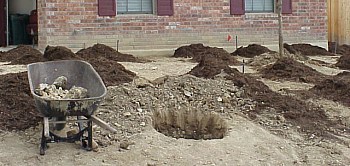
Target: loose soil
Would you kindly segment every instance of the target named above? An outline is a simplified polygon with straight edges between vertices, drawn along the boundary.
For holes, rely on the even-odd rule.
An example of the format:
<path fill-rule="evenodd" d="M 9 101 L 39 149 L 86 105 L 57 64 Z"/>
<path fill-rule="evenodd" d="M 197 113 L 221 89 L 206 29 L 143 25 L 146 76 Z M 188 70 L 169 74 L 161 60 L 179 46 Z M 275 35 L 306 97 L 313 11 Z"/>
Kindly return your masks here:
<path fill-rule="evenodd" d="M 343 72 L 336 75 L 326 79 L 316 84 L 310 91 L 324 98 L 338 102 L 340 102 L 349 107 L 350 107 L 350 100 L 349 102 L 350 95 L 349 93 L 350 89 L 350 72 Z"/>
<path fill-rule="evenodd" d="M 276 52 L 271 50 L 266 47 L 256 44 L 251 44 L 246 47 L 244 47 L 242 46 L 230 54 L 236 56 L 240 56 L 248 58 L 252 58 L 256 56 L 260 55 L 264 53 L 276 53 Z"/>
<path fill-rule="evenodd" d="M 38 125 L 38 123 L 41 119 L 38 114 L 38 113 L 35 109 L 34 101 L 32 97 L 30 92 L 28 79 L 26 71 L 21 73 L 9 74 L 4 75 L 0 75 L 0 114 L 1 118 L 0 119 L 0 130 L 23 130 Z"/>
<path fill-rule="evenodd" d="M 0 56 L 0 61 L 11 61 L 11 65 L 23 64 L 27 64 L 37 62 L 44 61 L 44 58 L 42 57 L 42 53 L 36 49 L 32 48 L 31 46 L 23 45 L 22 45 L 17 46 L 17 47 L 6 52 L 1 53 Z"/>
<path fill-rule="evenodd" d="M 338 46 L 336 49 L 336 54 L 345 55 L 350 55 L 350 45 L 349 45 L 343 44 L 345 45 Z"/>
<path fill-rule="evenodd" d="M 76 54 L 80 57 L 86 60 L 89 60 L 99 58 L 107 58 L 105 59 L 121 62 L 147 62 L 147 60 L 141 59 L 129 54 L 125 54 L 121 53 L 110 47 L 106 45 L 102 44 L 96 44 L 91 47 L 84 49 L 79 50 Z"/>
<path fill-rule="evenodd" d="M 325 132 L 329 127 L 334 126 L 335 123 L 328 120 L 324 110 L 315 105 L 310 104 L 298 99 L 291 96 L 282 95 L 273 91 L 267 86 L 265 84 L 246 74 L 241 73 L 235 69 L 230 69 L 227 65 L 223 65 L 217 60 L 214 64 L 212 60 L 210 61 L 203 61 L 199 64 L 189 73 L 196 76 L 200 77 L 209 78 L 213 78 L 213 75 L 225 72 L 225 78 L 232 81 L 235 85 L 244 89 L 244 96 L 252 99 L 257 102 L 256 106 L 254 110 L 248 112 L 249 116 L 254 119 L 258 117 L 262 114 L 267 111 L 271 113 L 270 111 L 274 112 L 275 115 L 282 114 L 284 118 L 293 123 L 293 125 L 302 127 L 300 131 L 308 133 L 317 133 L 317 135 L 329 138 L 330 134 Z M 273 108 L 272 110 L 268 108 Z"/>
<path fill-rule="evenodd" d="M 195 62 L 201 62 L 203 58 L 212 57 L 216 59 L 220 59 L 223 62 L 227 64 L 232 65 L 239 64 L 239 62 L 225 50 L 221 48 L 205 46 L 202 44 L 193 44 L 186 46 L 182 46 L 176 49 L 174 54 L 173 57 L 179 58 L 177 57 L 191 58 Z"/>
<path fill-rule="evenodd" d="M 263 78 L 265 78 L 273 80 L 283 80 L 299 82 L 310 83 L 317 83 L 324 79 L 326 76 L 312 68 L 291 58 L 285 57 L 278 60 L 274 64 L 264 67 L 266 68 L 261 69 L 260 73 L 261 73 Z"/>
<path fill-rule="evenodd" d="M 63 46 L 47 46 L 45 49 L 43 57 L 48 61 L 63 60 L 74 60 L 81 59 L 75 55 L 71 50 Z"/>
<path fill-rule="evenodd" d="M 340 57 L 335 65 L 335 66 L 340 68 L 341 69 L 349 70 L 350 68 L 350 54 L 346 55 L 343 55 Z"/>
<path fill-rule="evenodd" d="M 314 56 L 319 55 L 330 56 L 334 56 L 335 54 L 329 52 L 325 49 L 321 47 L 317 46 L 314 46 L 310 44 L 292 44 L 290 45 L 286 43 L 283 44 L 284 48 L 287 49 L 288 52 L 292 54 L 301 54 L 307 56 Z"/>

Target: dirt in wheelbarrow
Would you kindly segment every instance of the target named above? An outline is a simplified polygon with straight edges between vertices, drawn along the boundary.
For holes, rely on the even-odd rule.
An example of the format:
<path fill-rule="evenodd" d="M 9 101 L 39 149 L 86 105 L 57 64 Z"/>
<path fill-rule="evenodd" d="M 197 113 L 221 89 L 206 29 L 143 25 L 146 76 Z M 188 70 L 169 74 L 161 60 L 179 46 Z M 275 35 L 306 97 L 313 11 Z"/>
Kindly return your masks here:
<path fill-rule="evenodd" d="M 235 57 L 231 56 L 227 51 L 221 48 L 205 46 L 203 44 L 199 43 L 200 44 L 193 44 L 185 46 L 182 46 L 176 49 L 174 54 L 173 57 L 178 58 L 178 57 L 191 58 L 195 62 L 199 62 L 204 58 L 211 57 L 222 60 L 223 63 L 231 65 L 235 65 L 239 64 Z"/>
<path fill-rule="evenodd" d="M 36 62 L 45 61 L 45 60 L 43 57 L 41 52 L 36 49 L 33 48 L 33 47 L 25 45 L 19 45 L 17 47 L 6 52 L 1 53 L 0 56 L 0 61 L 11 61 L 11 65 L 23 64 L 27 64 Z"/>
<path fill-rule="evenodd" d="M 259 71 L 261 73 L 263 78 L 265 78 L 273 80 L 281 80 L 298 82 L 311 83 L 317 83 L 321 81 L 327 77 L 327 76 L 306 65 L 288 57 L 284 57 L 284 58 L 279 59 L 273 64 L 269 65 Z"/>
<path fill-rule="evenodd" d="M 251 44 L 246 47 L 244 47 L 242 46 L 230 54 L 236 56 L 240 56 L 248 58 L 252 58 L 256 56 L 260 55 L 264 53 L 276 53 L 276 52 L 269 49 L 267 47 L 256 44 Z"/>
<path fill-rule="evenodd" d="M 31 95 L 28 81 L 27 72 L 21 72 L 23 73 L 8 74 L 4 75 L 0 75 L 0 130 L 23 130 L 28 128 L 33 127 L 38 125 L 38 123 L 41 119 L 35 109 L 34 101 Z"/>

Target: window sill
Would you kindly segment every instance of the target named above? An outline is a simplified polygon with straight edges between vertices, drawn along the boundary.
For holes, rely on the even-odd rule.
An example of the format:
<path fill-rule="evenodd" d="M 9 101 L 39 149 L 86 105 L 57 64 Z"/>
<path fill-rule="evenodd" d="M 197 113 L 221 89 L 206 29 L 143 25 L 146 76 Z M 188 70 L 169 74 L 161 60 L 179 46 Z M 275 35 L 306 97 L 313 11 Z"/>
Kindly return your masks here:
<path fill-rule="evenodd" d="M 276 13 L 245 13 L 245 19 L 250 19 L 265 18 L 278 18 L 278 14 Z"/>

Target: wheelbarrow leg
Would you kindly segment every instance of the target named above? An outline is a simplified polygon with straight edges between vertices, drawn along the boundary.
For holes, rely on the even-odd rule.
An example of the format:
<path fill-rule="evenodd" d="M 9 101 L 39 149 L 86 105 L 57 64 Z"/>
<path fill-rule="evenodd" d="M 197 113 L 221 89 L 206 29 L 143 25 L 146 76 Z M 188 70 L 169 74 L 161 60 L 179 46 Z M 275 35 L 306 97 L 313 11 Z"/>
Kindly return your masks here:
<path fill-rule="evenodd" d="M 42 135 L 40 147 L 40 155 L 45 155 L 45 152 L 47 148 L 47 144 L 45 134 L 45 127 L 43 124 Z"/>
<path fill-rule="evenodd" d="M 87 150 L 90 151 L 92 150 L 92 122 L 90 119 L 88 122 L 88 145 Z"/>

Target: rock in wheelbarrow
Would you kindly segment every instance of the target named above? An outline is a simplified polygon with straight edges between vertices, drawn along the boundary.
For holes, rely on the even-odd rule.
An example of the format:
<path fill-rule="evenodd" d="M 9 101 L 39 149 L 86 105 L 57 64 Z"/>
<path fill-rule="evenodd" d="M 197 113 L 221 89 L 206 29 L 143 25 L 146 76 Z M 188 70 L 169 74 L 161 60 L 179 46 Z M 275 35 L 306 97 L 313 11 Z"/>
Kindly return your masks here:
<path fill-rule="evenodd" d="M 67 77 L 63 76 L 59 76 L 61 77 L 56 78 L 53 83 L 53 86 L 54 84 L 57 88 L 62 87 L 60 88 L 66 89 L 67 81 Z"/>
<path fill-rule="evenodd" d="M 87 97 L 87 89 L 80 87 L 73 86 L 64 97 L 66 99 L 82 99 Z"/>

